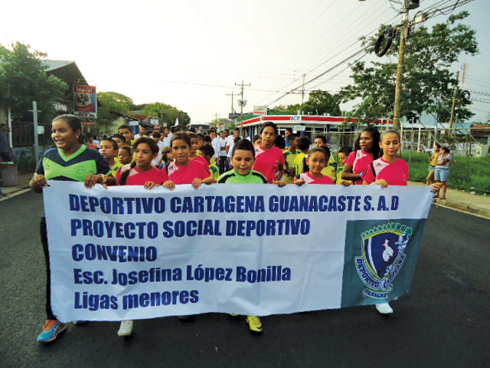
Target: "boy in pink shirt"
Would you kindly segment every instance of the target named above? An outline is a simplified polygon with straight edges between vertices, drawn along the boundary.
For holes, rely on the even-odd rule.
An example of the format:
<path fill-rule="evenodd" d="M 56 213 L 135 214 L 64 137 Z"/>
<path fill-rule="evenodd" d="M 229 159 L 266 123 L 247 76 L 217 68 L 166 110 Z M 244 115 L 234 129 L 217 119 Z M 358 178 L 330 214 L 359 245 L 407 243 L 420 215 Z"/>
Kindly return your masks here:
<path fill-rule="evenodd" d="M 164 186 L 169 189 L 174 189 L 175 185 L 186 184 L 192 184 L 196 189 L 203 183 L 210 184 L 216 181 L 211 178 L 211 173 L 202 163 L 197 160 L 191 160 L 189 156 L 191 151 L 191 140 L 187 134 L 183 133 L 177 133 L 172 136 L 171 143 L 172 155 L 175 161 L 164 167 L 165 177 Z"/>

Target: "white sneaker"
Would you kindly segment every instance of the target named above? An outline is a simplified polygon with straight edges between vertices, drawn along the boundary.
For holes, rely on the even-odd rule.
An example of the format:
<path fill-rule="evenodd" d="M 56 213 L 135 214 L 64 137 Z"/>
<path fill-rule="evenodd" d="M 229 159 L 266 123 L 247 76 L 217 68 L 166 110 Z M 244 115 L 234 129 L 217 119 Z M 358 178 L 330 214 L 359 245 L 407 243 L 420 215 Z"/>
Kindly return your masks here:
<path fill-rule="evenodd" d="M 118 331 L 118 336 L 130 336 L 132 333 L 133 326 L 133 322 L 132 320 L 129 320 L 125 321 L 121 321 L 120 327 Z"/>
<path fill-rule="evenodd" d="M 391 307 L 389 303 L 379 303 L 381 304 L 376 304 L 375 306 L 378 312 L 381 314 L 387 315 L 388 314 L 392 314 L 394 311 Z"/>

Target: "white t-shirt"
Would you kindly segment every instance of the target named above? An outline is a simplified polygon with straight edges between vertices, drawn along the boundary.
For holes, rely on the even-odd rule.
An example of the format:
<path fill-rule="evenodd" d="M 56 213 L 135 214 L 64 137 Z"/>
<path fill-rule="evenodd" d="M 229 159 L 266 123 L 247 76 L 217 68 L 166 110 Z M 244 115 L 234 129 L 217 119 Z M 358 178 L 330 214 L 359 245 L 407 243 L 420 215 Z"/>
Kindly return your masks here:
<path fill-rule="evenodd" d="M 235 136 L 231 135 L 227 137 L 226 142 L 226 147 L 227 145 L 229 147 L 228 151 L 227 156 L 231 158 L 232 156 L 232 151 L 235 143 L 234 141 L 234 137 Z"/>
<path fill-rule="evenodd" d="M 220 138 L 216 137 L 212 140 L 212 146 L 214 150 L 214 156 L 215 158 L 219 158 L 221 147 Z"/>
<path fill-rule="evenodd" d="M 153 161 L 152 159 L 152 164 L 157 167 L 162 157 L 162 148 L 164 147 L 164 143 L 160 141 L 156 143 L 158 144 L 159 149 L 158 154 L 156 158 Z"/>
<path fill-rule="evenodd" d="M 226 138 L 220 138 L 220 151 L 219 155 L 222 156 L 227 156 L 226 149 Z"/>

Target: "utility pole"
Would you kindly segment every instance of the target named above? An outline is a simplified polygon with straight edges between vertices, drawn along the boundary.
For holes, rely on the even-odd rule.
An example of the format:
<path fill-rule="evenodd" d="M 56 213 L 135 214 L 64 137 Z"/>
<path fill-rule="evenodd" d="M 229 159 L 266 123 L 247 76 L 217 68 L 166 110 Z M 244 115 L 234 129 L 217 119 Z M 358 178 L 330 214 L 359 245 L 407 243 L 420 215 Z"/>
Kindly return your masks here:
<path fill-rule="evenodd" d="M 303 81 L 302 88 L 302 104 L 304 104 L 305 87 L 305 80 L 306 74 L 302 74 Z"/>
<path fill-rule="evenodd" d="M 452 106 L 451 111 L 450 123 L 450 127 L 448 136 L 450 137 L 453 135 L 452 134 L 454 123 L 455 110 L 456 106 L 458 89 L 459 81 L 459 74 L 460 72 L 458 70 L 457 75 L 457 81 L 454 90 Z"/>
<path fill-rule="evenodd" d="M 227 96 L 231 96 L 231 112 L 232 116 L 234 112 L 234 107 L 233 103 L 234 101 L 234 97 L 235 95 L 233 91 L 231 94 L 226 94 Z"/>
<path fill-rule="evenodd" d="M 408 20 L 409 10 L 409 0 L 405 0 L 404 3 L 403 16 L 401 37 L 400 38 L 399 56 L 397 72 L 396 89 L 395 93 L 394 116 L 394 129 L 399 130 L 400 128 L 400 110 L 401 88 L 401 84 L 403 67 L 405 42 L 406 42 L 408 26 L 409 24 Z"/>
<path fill-rule="evenodd" d="M 34 140 L 34 155 L 36 167 L 37 167 L 38 163 L 38 115 L 37 113 L 42 111 L 38 110 L 37 109 L 37 103 L 36 101 L 32 101 L 32 107 L 33 107 L 31 111 L 33 112 L 33 120 Z"/>
<path fill-rule="evenodd" d="M 241 84 L 239 84 L 235 83 L 236 86 L 241 86 L 241 94 L 240 92 L 241 98 L 240 102 L 241 110 L 241 117 L 243 121 L 243 108 L 245 104 L 244 97 L 244 86 L 251 86 L 251 84 L 245 85 L 243 81 L 243 79 Z"/>

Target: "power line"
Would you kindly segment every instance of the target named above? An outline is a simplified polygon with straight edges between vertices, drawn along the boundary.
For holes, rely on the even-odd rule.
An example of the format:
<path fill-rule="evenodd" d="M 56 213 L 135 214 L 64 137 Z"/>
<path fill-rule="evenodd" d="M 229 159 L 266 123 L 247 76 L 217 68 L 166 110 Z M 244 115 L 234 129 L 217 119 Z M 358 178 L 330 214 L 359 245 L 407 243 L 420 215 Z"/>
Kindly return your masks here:
<path fill-rule="evenodd" d="M 340 62 L 331 68 L 317 76 L 305 83 L 305 85 L 306 85 L 316 80 L 330 71 L 336 68 L 352 58 L 358 55 L 363 52 L 366 54 L 365 48 L 363 48 Z M 283 95 L 265 106 L 269 106 L 278 101 L 287 95 L 301 87 L 296 87 Z"/>
<path fill-rule="evenodd" d="M 326 63 L 330 61 L 344 52 L 354 45 L 359 42 L 358 39 L 357 41 L 351 44 L 316 67 L 310 70 L 310 72 L 318 68 Z M 310 83 L 315 80 L 324 75 L 335 68 L 353 57 L 354 57 L 367 48 L 363 48 L 359 53 L 359 51 L 345 59 L 339 64 L 338 64 L 331 69 L 330 69 L 311 80 L 306 84 Z M 277 100 L 270 103 L 266 106 L 269 106 L 274 103 L 281 99 L 287 95 L 291 94 L 291 93 L 299 88 L 300 87 L 296 87 L 282 96 L 277 99 Z M 367 34 L 365 37 L 377 31 L 379 28 L 377 27 Z M 395 15 L 397 16 L 391 18 L 388 22 L 388 23 L 398 17 L 398 15 Z M 286 85 L 286 87 L 296 82 L 294 80 Z M 262 101 L 261 103 L 258 104 L 262 104 Z"/>
<path fill-rule="evenodd" d="M 325 34 L 329 33 L 331 28 L 335 29 L 341 23 L 346 21 L 346 17 L 340 19 L 338 23 L 337 23 L 331 27 L 319 37 L 314 41 L 305 47 L 305 50 L 309 48 L 317 43 L 319 39 L 323 38 Z M 345 48 L 335 55 L 331 57 L 325 61 L 321 64 L 310 70 L 308 73 L 310 73 L 322 65 L 338 56 L 347 50 L 354 45 L 360 41 L 356 40 L 357 41 Z M 349 23 L 355 24 L 356 22 L 358 27 L 360 26 L 363 27 L 363 23 L 358 23 L 357 20 L 361 18 L 366 18 L 365 22 L 369 23 L 372 21 L 366 17 L 366 13 L 365 12 L 354 22 Z M 345 37 L 337 38 L 337 43 L 336 41 L 333 45 L 329 45 L 329 49 L 333 49 L 336 44 L 343 41 L 347 38 L 350 33 L 348 33 L 343 36 Z M 312 63 L 317 63 L 318 57 L 313 56 L 311 61 L 302 69 L 311 68 Z M 283 89 L 288 87 L 295 83 L 296 79 L 279 88 L 279 89 Z M 320 58 L 324 57 L 325 52 L 329 53 L 328 49 L 327 51 L 321 51 L 317 54 Z M 293 59 L 289 59 L 288 62 L 294 61 L 296 59 L 300 56 L 299 52 Z M 270 97 L 273 95 L 269 95 L 269 96 L 261 98 L 262 101 L 266 101 Z M 356 30 L 357 28 L 349 27 L 350 30 Z M 379 8 L 373 8 L 373 11 L 376 12 Z M 326 47 L 322 47 L 322 50 L 326 49 Z M 362 8 L 359 7 L 355 10 Z M 377 29 L 373 30 L 374 33 Z M 396 16 L 389 21 L 397 17 Z"/>

